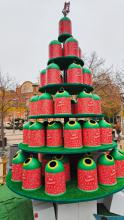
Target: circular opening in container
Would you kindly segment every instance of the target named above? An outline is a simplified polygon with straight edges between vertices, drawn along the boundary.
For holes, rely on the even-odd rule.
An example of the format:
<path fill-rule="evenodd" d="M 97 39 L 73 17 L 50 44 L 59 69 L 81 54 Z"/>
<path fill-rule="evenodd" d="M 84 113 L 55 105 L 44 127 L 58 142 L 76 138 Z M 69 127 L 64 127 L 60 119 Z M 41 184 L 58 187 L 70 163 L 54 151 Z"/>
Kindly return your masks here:
<path fill-rule="evenodd" d="M 25 164 L 28 164 L 30 162 L 31 158 L 30 158 L 26 159 L 27 160 L 23 163 Z"/>
<path fill-rule="evenodd" d="M 113 157 L 110 155 L 106 155 L 107 159 L 109 160 L 113 160 Z"/>
<path fill-rule="evenodd" d="M 63 155 L 59 155 L 55 156 L 56 159 L 59 160 L 63 159 Z"/>
<path fill-rule="evenodd" d="M 96 121 L 92 120 L 90 120 L 90 123 L 95 124 L 96 124 Z"/>
<path fill-rule="evenodd" d="M 86 164 L 91 165 L 92 164 L 92 160 L 90 158 L 86 158 L 85 161 Z"/>
<path fill-rule="evenodd" d="M 59 90 L 59 93 L 63 93 L 64 92 L 64 88 L 62 86 Z"/>
<path fill-rule="evenodd" d="M 49 123 L 50 126 L 54 124 L 56 122 L 52 121 L 50 122 Z"/>
<path fill-rule="evenodd" d="M 18 153 L 16 153 L 13 158 L 16 158 L 18 155 Z"/>
<path fill-rule="evenodd" d="M 51 161 L 49 164 L 50 167 L 53 168 L 57 165 L 57 162 L 55 161 Z"/>
<path fill-rule="evenodd" d="M 68 123 L 71 125 L 75 125 L 77 123 L 74 121 L 69 121 Z"/>

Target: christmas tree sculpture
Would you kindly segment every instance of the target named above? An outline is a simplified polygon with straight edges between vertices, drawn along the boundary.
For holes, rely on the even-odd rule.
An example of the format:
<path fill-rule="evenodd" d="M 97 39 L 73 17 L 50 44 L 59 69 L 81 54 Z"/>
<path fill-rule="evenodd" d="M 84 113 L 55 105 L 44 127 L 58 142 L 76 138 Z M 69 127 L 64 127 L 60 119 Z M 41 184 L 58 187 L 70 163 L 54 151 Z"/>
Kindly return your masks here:
<path fill-rule="evenodd" d="M 84 64 L 78 42 L 72 35 L 72 30 L 71 21 L 67 16 L 69 9 L 69 5 L 65 4 L 63 11 L 64 16 L 59 22 L 59 35 L 58 40 L 51 41 L 49 45 L 49 58 L 46 69 L 42 70 L 40 74 L 40 86 L 39 90 L 41 94 L 33 96 L 30 101 L 30 111 L 29 122 L 24 125 L 23 130 L 23 143 L 19 144 L 19 150 L 14 157 L 12 163 L 12 171 L 9 171 L 6 180 L 8 187 L 15 192 L 26 197 L 43 201 L 66 203 L 95 200 L 107 196 L 124 188 L 124 154 L 117 149 L 117 144 L 112 141 L 112 130 L 111 125 L 104 120 L 104 116 L 101 112 L 101 100 L 99 96 L 92 93 L 93 89 L 92 82 L 92 70 L 83 67 Z"/>

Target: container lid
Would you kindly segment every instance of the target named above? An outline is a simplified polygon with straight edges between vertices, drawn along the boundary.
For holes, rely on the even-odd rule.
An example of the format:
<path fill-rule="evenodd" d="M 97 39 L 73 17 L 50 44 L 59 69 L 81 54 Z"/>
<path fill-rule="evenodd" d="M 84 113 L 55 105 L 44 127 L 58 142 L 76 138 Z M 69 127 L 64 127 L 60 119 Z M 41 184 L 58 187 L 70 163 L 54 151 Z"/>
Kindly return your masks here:
<path fill-rule="evenodd" d="M 88 92 L 83 91 L 79 93 L 77 97 L 78 98 L 92 98 L 92 93 L 88 93 Z"/>
<path fill-rule="evenodd" d="M 96 94 L 92 94 L 93 99 L 96 100 L 101 100 L 101 98 Z"/>
<path fill-rule="evenodd" d="M 39 122 L 34 122 L 36 123 L 32 123 L 34 124 L 30 126 L 29 129 L 30 130 L 40 130 L 44 128 L 43 123 Z"/>
<path fill-rule="evenodd" d="M 58 91 L 55 95 L 54 97 L 56 98 L 67 97 L 71 97 L 71 96 L 67 91 L 63 90 L 62 91 Z"/>
<path fill-rule="evenodd" d="M 64 125 L 64 129 L 67 130 L 80 129 L 81 129 L 81 127 L 80 123 L 76 122 L 78 121 L 71 120 L 65 123 L 67 124 Z"/>
<path fill-rule="evenodd" d="M 37 102 L 39 97 L 38 95 L 33 95 L 35 96 L 31 97 L 30 102 Z"/>
<path fill-rule="evenodd" d="M 41 164 L 38 159 L 30 157 L 31 158 L 27 158 L 23 164 L 23 169 L 28 170 L 33 170 L 41 167 Z"/>
<path fill-rule="evenodd" d="M 69 158 L 67 156 L 59 154 L 58 154 L 54 156 L 53 157 L 54 160 L 58 160 L 62 162 L 63 163 L 68 163 L 69 162 Z"/>
<path fill-rule="evenodd" d="M 53 121 L 49 123 L 48 124 L 47 129 L 50 130 L 52 130 L 62 128 L 62 123 L 60 122 Z"/>
<path fill-rule="evenodd" d="M 78 41 L 72 37 L 70 37 L 64 42 L 66 43 L 70 42 L 74 42 L 78 43 Z"/>
<path fill-rule="evenodd" d="M 53 99 L 52 98 L 51 94 L 47 93 L 44 93 L 40 95 L 38 100 Z"/>
<path fill-rule="evenodd" d="M 39 73 L 42 74 L 46 74 L 46 69 L 44 69 Z"/>
<path fill-rule="evenodd" d="M 25 156 L 23 152 L 24 151 L 18 150 L 20 151 L 17 151 L 12 160 L 12 163 L 15 164 L 23 163 L 25 160 Z"/>
<path fill-rule="evenodd" d="M 49 44 L 49 45 L 53 45 L 56 44 L 61 45 L 61 43 L 57 40 L 52 40 Z"/>
<path fill-rule="evenodd" d="M 115 164 L 114 159 L 111 155 L 107 154 L 102 154 L 98 159 L 98 164 L 103 165 L 109 165 L 107 166 L 111 165 L 114 165 Z"/>
<path fill-rule="evenodd" d="M 92 71 L 91 70 L 87 68 L 83 68 L 82 71 L 84 73 L 92 74 Z"/>
<path fill-rule="evenodd" d="M 56 69 L 60 70 L 60 68 L 57 64 L 53 63 L 52 63 L 48 65 L 47 68 L 48 69 Z"/>
<path fill-rule="evenodd" d="M 34 123 L 30 121 L 28 122 L 23 125 L 23 129 L 29 129 L 29 125 L 30 126 Z"/>
<path fill-rule="evenodd" d="M 77 68 L 81 69 L 81 65 L 80 65 L 73 63 L 69 65 L 68 69 L 76 68 L 77 70 Z"/>
<path fill-rule="evenodd" d="M 64 167 L 61 161 L 57 160 L 52 160 L 48 162 L 45 168 L 45 172 L 52 173 L 58 173 L 64 171 Z"/>
<path fill-rule="evenodd" d="M 67 21 L 71 21 L 70 18 L 69 18 L 65 16 L 61 18 L 60 21 L 66 20 Z"/>
<path fill-rule="evenodd" d="M 115 160 L 124 160 L 124 154 L 120 153 L 122 152 L 120 151 L 116 148 L 117 149 L 113 149 L 111 152 L 111 154 Z"/>
<path fill-rule="evenodd" d="M 86 158 L 82 158 L 78 163 L 78 169 L 87 170 L 92 170 L 96 169 L 96 164 L 94 160 L 90 157 L 84 157 Z"/>
<path fill-rule="evenodd" d="M 84 123 L 83 128 L 99 128 L 99 124 L 95 121 L 93 120 L 89 120 Z"/>
<path fill-rule="evenodd" d="M 105 128 L 112 128 L 111 124 L 106 121 L 103 119 L 99 121 L 99 125 L 101 129 L 102 127 Z"/>

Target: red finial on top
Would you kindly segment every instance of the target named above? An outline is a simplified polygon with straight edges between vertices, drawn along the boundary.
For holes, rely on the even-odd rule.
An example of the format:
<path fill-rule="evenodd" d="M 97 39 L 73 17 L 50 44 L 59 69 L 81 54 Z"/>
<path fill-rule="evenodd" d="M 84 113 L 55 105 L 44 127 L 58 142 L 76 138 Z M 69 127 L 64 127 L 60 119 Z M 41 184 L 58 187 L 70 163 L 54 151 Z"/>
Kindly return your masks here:
<path fill-rule="evenodd" d="M 64 5 L 64 7 L 62 11 L 62 12 L 65 17 L 70 11 L 70 2 L 65 2 Z"/>

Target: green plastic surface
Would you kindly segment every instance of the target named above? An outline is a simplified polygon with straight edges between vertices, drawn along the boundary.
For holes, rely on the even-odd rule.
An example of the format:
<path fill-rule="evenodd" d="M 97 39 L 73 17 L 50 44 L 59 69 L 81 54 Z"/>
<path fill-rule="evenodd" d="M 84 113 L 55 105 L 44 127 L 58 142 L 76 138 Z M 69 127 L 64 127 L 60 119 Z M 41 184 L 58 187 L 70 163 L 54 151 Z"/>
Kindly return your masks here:
<path fill-rule="evenodd" d="M 85 170 L 92 170 L 96 169 L 96 165 L 95 161 L 91 158 L 90 157 L 86 157 L 81 159 L 80 159 L 78 163 L 78 169 Z M 87 162 L 87 161 L 91 163 L 89 165 Z"/>
<path fill-rule="evenodd" d="M 78 123 L 78 122 L 74 120 L 71 120 L 67 122 L 66 123 L 64 126 L 64 130 L 71 130 L 79 129 L 80 131 L 81 127 L 80 123 Z M 68 132 L 69 131 L 67 131 L 67 132 Z"/>
<path fill-rule="evenodd" d="M 52 100 L 52 98 L 51 94 L 47 93 L 44 93 L 40 95 L 38 100 Z"/>
<path fill-rule="evenodd" d="M 33 170 L 41 167 L 41 164 L 38 159 L 34 158 L 30 158 L 32 157 L 28 158 L 27 158 L 23 164 L 23 169 L 28 170 Z"/>
<path fill-rule="evenodd" d="M 71 63 L 73 64 L 69 65 L 68 69 L 74 69 L 72 68 L 77 69 L 81 69 L 81 66 L 79 64 Z"/>
<path fill-rule="evenodd" d="M 106 121 L 106 120 L 103 119 L 99 121 L 99 127 L 102 128 L 112 128 L 111 124 Z"/>
<path fill-rule="evenodd" d="M 57 63 L 55 64 L 59 65 L 60 69 L 63 70 L 68 69 L 69 65 L 73 63 L 76 63 L 81 65 L 82 67 L 84 64 L 83 60 L 78 57 L 74 56 L 69 56 L 63 57 L 65 56 L 61 57 L 60 57 L 49 59 L 48 64 L 53 63 Z"/>
<path fill-rule="evenodd" d="M 60 34 L 58 38 L 59 41 L 62 42 L 63 42 L 68 38 L 72 37 L 72 35 L 68 33 L 62 33 L 64 34 Z"/>
<path fill-rule="evenodd" d="M 98 125 L 97 121 L 91 120 L 89 120 L 85 122 L 83 126 L 83 128 L 85 128 L 92 129 L 93 127 L 93 129 L 98 128 L 99 128 L 99 123 Z M 93 124 L 93 122 L 94 122 L 94 123 Z"/>
<path fill-rule="evenodd" d="M 100 151 L 104 151 L 115 148 L 116 146 L 117 148 L 117 143 L 115 142 L 112 143 L 114 144 L 105 145 L 104 147 L 104 145 L 100 147 L 84 147 L 77 149 L 67 149 L 63 147 L 45 147 L 47 146 L 43 147 L 31 147 L 26 144 L 21 143 L 18 145 L 20 149 L 28 152 L 40 153 L 47 154 L 78 154 L 90 152 Z"/>
<path fill-rule="evenodd" d="M 54 63 L 52 63 L 48 65 L 47 68 L 48 69 L 58 69 L 59 70 L 60 69 L 58 65 Z"/>
<path fill-rule="evenodd" d="M 44 69 L 39 73 L 42 74 L 46 74 L 46 69 Z"/>
<path fill-rule="evenodd" d="M 56 45 L 61 45 L 61 43 L 57 40 L 52 40 L 49 44 L 49 45 L 53 45 L 58 44 Z"/>
<path fill-rule="evenodd" d="M 70 42 L 74 42 L 78 43 L 78 42 L 75 38 L 71 37 L 69 38 L 64 42 L 66 43 Z"/>
<path fill-rule="evenodd" d="M 31 199 L 39 200 L 48 202 L 65 203 L 71 203 L 87 201 L 95 200 L 106 197 L 107 196 L 119 191 L 123 189 L 124 187 L 124 178 L 120 179 L 117 180 L 117 184 L 113 186 L 99 186 L 98 190 L 97 191 L 89 192 L 84 192 L 78 189 L 77 187 L 77 183 L 76 181 L 72 181 L 67 183 L 66 193 L 62 195 L 58 196 L 52 196 L 45 194 L 44 187 L 43 185 L 40 189 L 29 191 L 22 190 L 22 183 L 19 183 L 11 181 L 11 174 L 10 170 L 8 174 L 6 177 L 6 183 L 9 188 L 13 191 L 20 195 L 24 196 Z"/>
<path fill-rule="evenodd" d="M 43 93 L 43 92 L 47 92 L 51 94 L 55 94 L 59 89 L 63 88 L 67 91 L 72 95 L 74 95 L 75 93 L 75 95 L 81 92 L 85 89 L 88 92 L 93 91 L 93 87 L 89 85 L 77 83 L 63 83 L 59 84 L 49 84 L 45 86 L 39 88 L 39 91 Z"/>
<path fill-rule="evenodd" d="M 36 122 L 32 124 L 29 128 L 29 130 L 39 130 L 44 129 L 43 123 L 39 122 Z"/>
<path fill-rule="evenodd" d="M 58 160 L 53 159 L 47 163 L 45 168 L 45 172 L 52 173 L 59 173 L 64 171 L 64 167 L 62 162 Z M 53 168 L 51 165 L 51 164 L 55 166 Z"/>
<path fill-rule="evenodd" d="M 105 154 L 101 154 L 99 158 L 98 159 L 98 164 L 103 165 L 105 165 L 110 166 L 115 164 L 115 163 L 114 159 L 111 155 L 109 160 L 109 155 Z"/>
<path fill-rule="evenodd" d="M 124 160 L 124 154 L 119 151 L 119 149 L 115 149 L 111 151 L 111 154 L 115 160 Z"/>
<path fill-rule="evenodd" d="M 92 74 L 91 70 L 87 68 L 83 68 L 82 71 L 84 73 Z"/>
<path fill-rule="evenodd" d="M 53 121 L 49 123 L 48 122 L 47 129 L 48 130 L 55 130 L 53 129 L 57 130 L 55 129 L 61 129 L 62 127 L 62 123 L 57 121 Z"/>
<path fill-rule="evenodd" d="M 65 91 L 59 91 L 55 94 L 54 99 L 59 98 L 67 98 L 71 97 L 69 93 L 68 92 L 64 90 Z"/>
<path fill-rule="evenodd" d="M 71 21 L 70 18 L 69 18 L 65 16 L 61 18 L 59 22 L 64 21 Z"/>
<path fill-rule="evenodd" d="M 29 116 L 29 119 L 33 119 L 48 118 L 90 118 L 88 117 L 93 118 L 91 117 L 95 118 L 94 117 L 96 118 L 100 118 L 105 116 L 102 114 L 52 114 L 50 115 L 41 115 L 33 116 Z"/>
<path fill-rule="evenodd" d="M 12 163 L 15 164 L 22 164 L 25 160 L 25 156 L 23 152 L 24 151 L 19 150 L 19 152 L 18 150 L 12 160 Z"/>
<path fill-rule="evenodd" d="M 83 91 L 79 93 L 77 97 L 78 99 L 81 98 L 91 98 L 92 100 L 92 93 L 88 93 L 88 92 Z"/>

